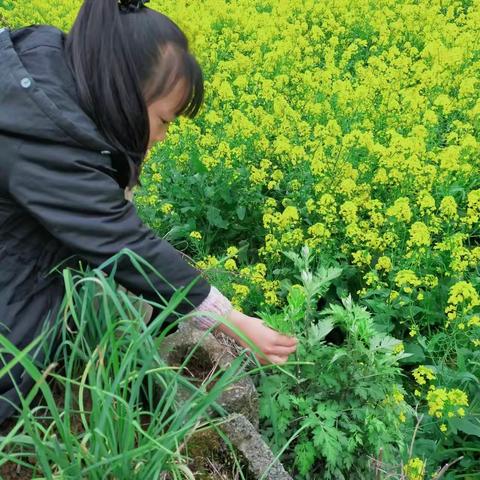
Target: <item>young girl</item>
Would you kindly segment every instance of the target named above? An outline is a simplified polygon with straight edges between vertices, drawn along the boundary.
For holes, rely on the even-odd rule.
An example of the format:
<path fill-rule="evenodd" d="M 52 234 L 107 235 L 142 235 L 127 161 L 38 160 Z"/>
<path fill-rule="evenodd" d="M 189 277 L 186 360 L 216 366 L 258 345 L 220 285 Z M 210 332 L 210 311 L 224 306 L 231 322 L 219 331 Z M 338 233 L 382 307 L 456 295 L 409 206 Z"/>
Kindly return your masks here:
<path fill-rule="evenodd" d="M 85 0 L 69 34 L 49 25 L 33 25 L 16 30 L 0 29 L 0 332 L 21 350 L 36 338 L 45 322 L 55 318 L 65 292 L 62 275 L 50 271 L 54 266 L 77 267 L 80 260 L 96 267 L 125 247 L 139 254 L 159 271 L 164 280 L 150 272 L 149 280 L 163 297 L 169 299 L 175 290 L 196 281 L 187 298 L 176 308 L 179 315 L 198 310 L 195 320 L 200 328 L 207 328 L 212 324 L 201 312 L 212 311 L 223 315 L 257 345 L 265 357 L 257 356 L 262 363 L 283 363 L 296 348 L 296 340 L 269 328 L 258 319 L 234 310 L 229 300 L 210 284 L 185 260 L 180 252 L 142 223 L 132 202 L 126 199 L 135 185 L 141 185 L 139 178 L 144 157 L 153 145 L 164 140 L 170 122 L 180 115 L 195 117 L 203 102 L 203 78 L 201 69 L 189 50 L 186 37 L 170 18 L 144 6 L 145 0 Z M 13 380 L 23 395 L 31 389 L 33 381 L 18 363 L 0 382 L 0 421 L 13 414 L 19 401 Z M 117 263 L 114 278 L 121 286 L 146 299 L 159 302 L 158 295 L 124 254 Z M 221 323 L 215 326 L 246 346 L 230 329 Z M 0 370 L 12 358 L 2 353 L 0 357 Z"/>

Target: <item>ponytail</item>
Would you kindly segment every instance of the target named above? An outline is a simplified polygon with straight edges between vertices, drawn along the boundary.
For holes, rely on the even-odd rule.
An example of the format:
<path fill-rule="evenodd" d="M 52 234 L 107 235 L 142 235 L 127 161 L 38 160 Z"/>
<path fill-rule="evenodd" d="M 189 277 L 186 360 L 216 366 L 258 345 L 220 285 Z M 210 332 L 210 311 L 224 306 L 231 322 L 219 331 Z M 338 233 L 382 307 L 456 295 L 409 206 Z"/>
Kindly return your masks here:
<path fill-rule="evenodd" d="M 85 0 L 65 41 L 66 60 L 74 74 L 81 107 L 94 121 L 111 145 L 125 154 L 126 162 L 121 168 L 128 167 L 128 187 L 141 186 L 140 177 L 142 165 L 147 151 L 150 134 L 147 106 L 156 99 L 169 93 L 180 78 L 186 79 L 189 90 L 184 103 L 176 114 L 194 118 L 203 103 L 204 93 L 203 76 L 201 68 L 188 49 L 188 40 L 178 26 L 166 16 L 154 10 L 144 7 L 135 12 L 121 13 L 117 0 Z"/>

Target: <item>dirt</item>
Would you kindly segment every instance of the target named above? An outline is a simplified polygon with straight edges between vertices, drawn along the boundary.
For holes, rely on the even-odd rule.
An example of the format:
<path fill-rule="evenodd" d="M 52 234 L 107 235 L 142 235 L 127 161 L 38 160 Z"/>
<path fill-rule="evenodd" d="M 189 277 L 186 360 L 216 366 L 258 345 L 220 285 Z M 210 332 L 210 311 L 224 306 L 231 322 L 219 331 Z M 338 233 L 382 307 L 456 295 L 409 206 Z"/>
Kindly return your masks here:
<path fill-rule="evenodd" d="M 207 356 L 197 349 L 189 360 L 189 361 L 182 369 L 182 374 L 188 378 L 190 382 L 198 387 L 204 383 L 206 383 L 206 387 L 207 392 L 210 391 L 218 380 L 218 378 L 213 379 L 209 378 L 218 372 L 218 368 L 214 366 Z M 181 352 L 179 360 L 172 365 L 178 367 L 182 365 L 190 352 L 186 350 L 185 352 Z"/>
<path fill-rule="evenodd" d="M 0 467 L 0 478 L 7 480 L 32 480 L 32 470 L 16 465 L 11 462 L 9 462 Z"/>
<path fill-rule="evenodd" d="M 21 466 L 13 462 L 7 462 L 0 466 L 0 478 L 6 480 L 31 480 L 33 477 L 33 469 Z M 15 425 L 17 421 L 15 418 L 11 418 L 4 421 L 0 426 L 0 436 L 4 436 L 8 434 Z M 35 464 L 35 460 L 32 458 L 23 459 L 32 465 L 32 468 Z"/>
<path fill-rule="evenodd" d="M 196 480 L 240 480 L 242 477 L 239 472 L 234 459 L 228 447 L 224 444 L 222 448 L 213 452 L 206 456 L 198 457 L 188 465 L 192 471 Z M 255 476 L 249 473 L 245 460 L 241 454 L 235 448 L 235 452 L 244 480 L 256 480 Z"/>
<path fill-rule="evenodd" d="M 227 445 L 217 436 L 204 435 L 206 438 L 198 437 L 187 442 L 187 447 L 181 452 L 189 458 L 187 465 L 193 474 L 196 480 L 257 480 L 255 476 L 249 472 L 246 461 L 242 454 L 233 446 L 233 449 L 242 473 L 242 477 L 236 464 L 235 459 Z M 174 480 L 170 474 L 166 474 L 161 480 Z"/>

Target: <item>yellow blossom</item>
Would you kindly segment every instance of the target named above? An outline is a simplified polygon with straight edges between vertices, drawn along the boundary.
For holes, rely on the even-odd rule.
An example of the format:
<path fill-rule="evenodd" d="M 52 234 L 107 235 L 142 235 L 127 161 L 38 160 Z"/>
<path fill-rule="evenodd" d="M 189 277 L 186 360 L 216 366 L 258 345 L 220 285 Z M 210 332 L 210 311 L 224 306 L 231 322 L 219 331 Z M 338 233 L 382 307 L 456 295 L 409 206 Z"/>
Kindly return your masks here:
<path fill-rule="evenodd" d="M 189 236 L 192 238 L 199 240 L 202 238 L 202 234 L 200 232 L 196 231 L 192 231 Z"/>
<path fill-rule="evenodd" d="M 173 205 L 170 203 L 164 203 L 160 208 L 163 213 L 167 214 L 171 212 L 173 208 Z"/>
<path fill-rule="evenodd" d="M 426 397 L 429 409 L 429 415 L 441 418 L 444 416 L 451 417 L 455 415 L 462 416 L 465 414 L 465 410 L 461 407 L 468 406 L 468 396 L 464 391 L 457 389 L 436 388 L 432 385 L 429 390 Z"/>
<path fill-rule="evenodd" d="M 421 281 L 412 270 L 400 270 L 395 276 L 395 282 L 397 286 L 404 289 L 408 293 L 412 292 L 412 287 L 417 287 L 421 285 Z"/>
<path fill-rule="evenodd" d="M 375 269 L 379 270 L 383 270 L 387 272 L 391 271 L 392 267 L 392 263 L 390 258 L 387 256 L 383 256 L 379 257 L 375 266 Z"/>
<path fill-rule="evenodd" d="M 422 222 L 419 221 L 412 224 L 410 228 L 410 237 L 406 244 L 410 248 L 414 247 L 418 247 L 429 246 L 431 242 L 430 232 L 427 226 Z"/>
<path fill-rule="evenodd" d="M 418 327 L 415 325 L 414 325 L 410 328 L 409 333 L 409 335 L 412 337 L 416 336 L 418 333 Z"/>
<path fill-rule="evenodd" d="M 233 246 L 227 248 L 227 255 L 230 257 L 235 257 L 237 256 L 239 251 L 237 247 Z"/>
<path fill-rule="evenodd" d="M 295 222 L 299 220 L 299 216 L 298 211 L 295 206 L 287 206 L 280 216 L 278 220 L 278 224 L 281 229 L 285 229 L 291 225 Z"/>
<path fill-rule="evenodd" d="M 480 305 L 480 297 L 473 285 L 466 281 L 459 281 L 450 288 L 449 293 L 448 304 L 445 310 L 448 319 L 447 326 L 452 320 L 456 319 L 460 309 L 464 315 L 469 312 L 474 308 Z"/>
<path fill-rule="evenodd" d="M 426 380 L 434 380 L 436 377 L 432 370 L 430 368 L 423 365 L 420 365 L 420 366 L 413 370 L 412 374 L 419 385 L 424 385 L 426 384 Z"/>
<path fill-rule="evenodd" d="M 442 200 L 439 207 L 441 216 L 445 218 L 458 218 L 457 209 L 458 208 L 457 204 L 455 200 L 452 196 L 447 196 L 442 199 Z"/>
<path fill-rule="evenodd" d="M 236 283 L 232 283 L 232 287 L 237 297 L 242 298 L 247 296 L 250 290 L 248 286 Z"/>
<path fill-rule="evenodd" d="M 233 271 L 237 269 L 237 267 L 236 263 L 234 259 L 227 259 L 225 262 L 225 269 L 228 270 Z"/>
<path fill-rule="evenodd" d="M 424 478 L 426 466 L 426 462 L 417 457 L 415 457 L 410 459 L 404 467 L 404 473 L 407 480 L 423 480 Z"/>
<path fill-rule="evenodd" d="M 393 349 L 393 353 L 396 354 L 398 354 L 404 352 L 404 346 L 403 342 L 399 342 Z"/>
<path fill-rule="evenodd" d="M 387 209 L 387 215 L 394 217 L 399 221 L 404 221 L 408 223 L 412 217 L 412 212 L 409 203 L 409 199 L 405 197 L 401 197 L 396 200 L 392 206 Z"/>

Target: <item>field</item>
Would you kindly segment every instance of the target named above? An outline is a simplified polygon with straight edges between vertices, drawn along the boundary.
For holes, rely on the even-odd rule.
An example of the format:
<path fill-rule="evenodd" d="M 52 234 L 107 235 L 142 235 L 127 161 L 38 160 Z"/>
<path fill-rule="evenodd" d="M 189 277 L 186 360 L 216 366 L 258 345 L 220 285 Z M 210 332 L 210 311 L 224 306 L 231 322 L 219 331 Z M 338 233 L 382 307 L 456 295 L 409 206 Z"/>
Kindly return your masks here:
<path fill-rule="evenodd" d="M 171 17 L 185 32 L 205 75 L 206 99 L 200 115 L 194 120 L 180 118 L 171 126 L 167 140 L 152 151 L 142 173 L 143 187 L 135 192 L 135 203 L 143 220 L 207 271 L 210 279 L 240 310 L 300 339 L 300 347 L 282 371 L 273 369 L 259 380 L 261 434 L 295 479 L 480 479 L 480 3 L 473 1 L 419 1 L 210 0 L 153 0 L 147 5 Z M 0 20 L 13 27 L 46 22 L 68 30 L 81 2 L 69 0 L 19 2 L 0 0 Z M 44 478 L 98 478 L 48 475 Z"/>

